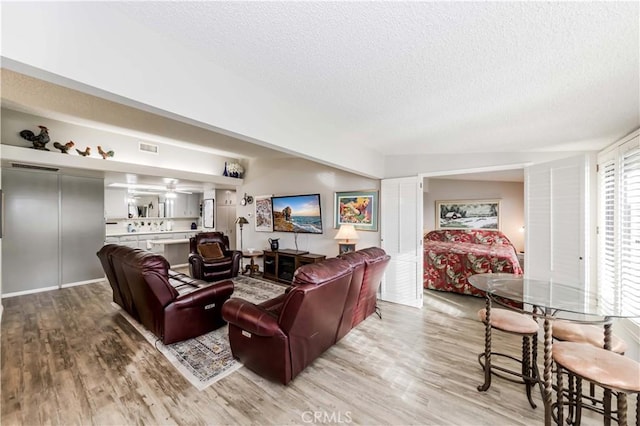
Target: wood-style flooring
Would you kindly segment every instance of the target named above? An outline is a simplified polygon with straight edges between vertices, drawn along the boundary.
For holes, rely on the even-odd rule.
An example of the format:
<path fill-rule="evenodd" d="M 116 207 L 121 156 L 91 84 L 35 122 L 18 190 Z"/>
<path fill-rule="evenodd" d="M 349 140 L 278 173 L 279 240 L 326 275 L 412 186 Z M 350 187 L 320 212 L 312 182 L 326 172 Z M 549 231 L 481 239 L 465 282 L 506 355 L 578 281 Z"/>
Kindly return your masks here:
<path fill-rule="evenodd" d="M 426 290 L 423 310 L 380 302 L 383 320 L 372 315 L 311 365 L 287 386 L 268 382 L 244 367 L 201 392 L 191 386 L 158 351 L 136 332 L 111 304 L 111 288 L 106 282 L 5 299 L 1 333 L 1 425 L 36 425 L 43 424 L 88 425 L 176 424 L 183 425 L 218 424 L 350 424 L 514 425 L 543 424 L 543 410 L 539 392 L 535 391 L 538 409 L 530 408 L 522 386 L 497 378 L 488 392 L 480 393 L 476 388 L 483 380 L 477 356 L 483 349 L 483 328 L 476 318 L 476 311 L 483 306 L 483 299 Z M 519 338 L 494 333 L 493 344 L 501 350 L 518 355 L 521 349 Z"/>

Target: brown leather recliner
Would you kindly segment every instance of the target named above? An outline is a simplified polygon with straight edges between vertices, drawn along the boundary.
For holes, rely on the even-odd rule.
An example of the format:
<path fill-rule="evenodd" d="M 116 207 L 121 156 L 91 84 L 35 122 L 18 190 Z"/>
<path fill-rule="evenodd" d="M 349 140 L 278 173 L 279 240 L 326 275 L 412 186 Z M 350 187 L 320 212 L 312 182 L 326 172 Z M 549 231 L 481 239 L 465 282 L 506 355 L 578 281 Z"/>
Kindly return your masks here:
<path fill-rule="evenodd" d="M 208 232 L 206 233 L 199 233 L 190 238 L 190 250 L 189 261 L 190 275 L 195 278 L 210 282 L 228 279 L 238 276 L 242 255 L 241 251 L 229 250 L 229 238 L 220 232 Z M 202 244 L 210 244 L 215 243 L 219 244 L 222 253 L 222 257 L 218 259 L 211 259 L 203 257 L 198 250 L 198 246 Z"/>
<path fill-rule="evenodd" d="M 237 358 L 248 368 L 262 376 L 286 384 L 295 377 L 308 365 L 336 342 L 337 332 L 341 323 L 352 277 L 352 269 L 348 262 L 334 258 L 315 264 L 304 265 L 296 270 L 292 289 L 283 295 L 257 305 L 238 298 L 232 298 L 225 302 L 222 312 L 223 317 L 229 324 L 229 338 L 233 355 Z"/>
<path fill-rule="evenodd" d="M 113 300 L 149 330 L 161 339 L 165 345 L 204 334 L 225 324 L 221 314 L 222 305 L 232 295 L 234 286 L 232 281 L 226 281 L 210 284 L 203 281 L 191 281 L 186 284 L 193 287 L 192 291 L 181 294 L 169 281 L 176 281 L 176 287 L 185 284 L 177 278 L 169 275 L 169 264 L 163 256 L 142 250 L 112 244 L 103 246 L 97 253 L 113 291 Z"/>

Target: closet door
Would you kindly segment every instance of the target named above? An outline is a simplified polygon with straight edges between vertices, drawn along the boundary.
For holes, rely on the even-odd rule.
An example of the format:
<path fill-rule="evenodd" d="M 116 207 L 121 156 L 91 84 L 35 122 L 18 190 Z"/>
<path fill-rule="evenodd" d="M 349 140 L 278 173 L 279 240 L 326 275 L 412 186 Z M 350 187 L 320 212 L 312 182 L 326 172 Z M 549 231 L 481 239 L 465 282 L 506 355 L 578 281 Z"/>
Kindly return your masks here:
<path fill-rule="evenodd" d="M 105 275 L 95 253 L 102 247 L 105 236 L 105 229 L 103 216 L 104 206 L 104 179 L 69 176 L 60 177 L 61 185 L 61 285 L 99 279 Z"/>
<path fill-rule="evenodd" d="M 2 240 L 2 288 L 3 294 L 58 288 L 59 282 L 59 196 L 58 175 L 53 173 L 20 170 L 2 168 L 2 184 L 4 195 L 4 234 Z"/>
<path fill-rule="evenodd" d="M 579 156 L 531 166 L 525 170 L 526 247 L 526 258 L 525 273 L 532 278 L 547 280 L 588 288 L 591 280 L 590 261 L 594 257 L 592 252 L 595 245 L 595 230 L 592 224 L 595 217 L 591 193 L 595 188 L 592 181 L 595 174 L 595 168 L 592 156 Z"/>
<path fill-rule="evenodd" d="M 423 293 L 422 276 L 423 272 L 422 237 L 422 209 L 423 203 L 422 178 L 414 177 L 382 180 L 380 197 L 381 203 L 380 217 L 381 231 L 381 247 L 392 257 L 384 276 L 381 287 L 381 299 L 392 302 L 421 308 L 423 304 Z"/>

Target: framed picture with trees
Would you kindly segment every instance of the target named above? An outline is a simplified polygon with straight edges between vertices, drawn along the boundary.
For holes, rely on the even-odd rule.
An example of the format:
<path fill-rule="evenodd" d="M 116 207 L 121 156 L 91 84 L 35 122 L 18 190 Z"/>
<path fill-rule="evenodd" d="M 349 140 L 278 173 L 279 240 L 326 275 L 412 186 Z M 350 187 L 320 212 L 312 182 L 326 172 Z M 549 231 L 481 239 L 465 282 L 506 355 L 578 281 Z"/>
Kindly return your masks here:
<path fill-rule="evenodd" d="M 436 229 L 475 229 L 500 230 L 500 200 L 449 200 L 447 201 L 436 201 Z"/>

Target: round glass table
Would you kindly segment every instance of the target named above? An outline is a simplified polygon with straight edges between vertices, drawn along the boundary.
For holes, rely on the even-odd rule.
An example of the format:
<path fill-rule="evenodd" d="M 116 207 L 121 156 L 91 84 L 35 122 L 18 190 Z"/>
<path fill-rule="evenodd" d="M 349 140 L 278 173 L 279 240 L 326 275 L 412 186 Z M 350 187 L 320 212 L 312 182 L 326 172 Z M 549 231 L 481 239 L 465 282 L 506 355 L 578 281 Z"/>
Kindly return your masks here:
<path fill-rule="evenodd" d="M 544 320 L 544 365 L 543 380 L 541 389 L 545 408 L 545 425 L 550 425 L 552 421 L 551 409 L 552 405 L 552 320 L 563 316 L 570 317 L 576 314 L 584 316 L 580 321 L 588 323 L 599 323 L 604 325 L 604 349 L 611 349 L 612 321 L 616 318 L 625 318 L 640 317 L 640 311 L 626 309 L 622 307 L 610 306 L 600 304 L 596 294 L 578 286 L 546 280 L 539 280 L 527 278 L 521 275 L 501 273 L 474 274 L 468 278 L 468 282 L 474 287 L 486 293 L 486 301 L 487 317 L 489 317 L 492 303 L 503 305 L 510 309 L 514 308 L 504 304 L 504 299 L 532 306 L 532 310 L 527 313 Z M 568 318 L 575 322 L 576 318 Z M 624 407 L 626 411 L 626 400 Z"/>

